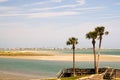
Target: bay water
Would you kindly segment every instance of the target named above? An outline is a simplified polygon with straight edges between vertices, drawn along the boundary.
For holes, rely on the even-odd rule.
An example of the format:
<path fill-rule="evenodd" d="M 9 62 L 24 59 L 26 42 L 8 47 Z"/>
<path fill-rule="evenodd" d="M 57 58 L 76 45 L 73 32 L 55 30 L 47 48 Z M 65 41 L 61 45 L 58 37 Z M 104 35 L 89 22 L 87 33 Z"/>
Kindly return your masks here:
<path fill-rule="evenodd" d="M 110 55 L 116 55 L 120 56 L 120 49 L 101 49 L 101 54 Z M 93 50 L 91 49 L 76 49 L 76 54 L 93 54 Z M 49 51 L 53 51 L 61 53 L 70 54 L 72 53 L 72 50 L 66 49 L 61 49 L 63 50 L 59 49 L 56 49 L 52 50 L 47 50 Z M 96 51 L 97 51 L 97 50 L 96 49 Z"/>
<path fill-rule="evenodd" d="M 72 62 L 70 61 L 55 61 L 39 60 L 34 60 L 18 59 L 2 58 L 0 58 L 0 71 L 10 72 L 11 73 L 20 74 L 24 75 L 33 76 L 37 78 L 45 78 L 52 77 L 56 77 L 57 72 L 59 72 L 59 70 L 66 68 L 71 68 L 72 66 Z M 120 62 L 100 62 L 100 67 L 111 66 L 109 67 L 120 69 Z M 94 64 L 93 66 L 93 62 L 76 62 L 76 67 L 79 68 L 93 68 Z"/>
<path fill-rule="evenodd" d="M 39 60 L 34 60 L 20 59 L 16 59 L 4 58 L 0 58 L 0 72 L 2 71 L 4 72 L 16 74 L 20 74 L 29 76 L 33 76 L 37 78 L 41 78 L 56 77 L 56 74 L 62 69 L 67 68 L 71 68 L 72 66 L 72 61 L 55 61 Z M 101 52 L 101 54 L 110 55 L 120 56 L 120 49 L 102 49 Z M 109 66 L 113 68 L 120 69 L 120 62 L 100 62 L 100 66 L 101 68 L 104 67 Z M 93 62 L 76 62 L 76 68 L 92 68 L 94 67 Z M 77 49 L 76 52 L 76 54 L 93 54 L 92 49 Z M 61 50 L 57 49 L 57 50 L 55 49 L 53 50 L 44 50 L 47 51 L 51 51 L 59 53 L 71 54 L 72 52 L 72 50 L 65 49 Z"/>

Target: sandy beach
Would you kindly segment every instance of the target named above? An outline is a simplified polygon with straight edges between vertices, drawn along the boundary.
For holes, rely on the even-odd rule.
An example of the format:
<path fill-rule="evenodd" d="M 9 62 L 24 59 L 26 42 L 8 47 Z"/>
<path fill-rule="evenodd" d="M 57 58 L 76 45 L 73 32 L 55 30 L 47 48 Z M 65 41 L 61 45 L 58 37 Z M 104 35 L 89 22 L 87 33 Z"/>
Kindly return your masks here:
<path fill-rule="evenodd" d="M 30 80 L 31 77 L 29 77 L 17 74 L 7 72 L 3 71 L 0 71 L 0 80 Z"/>
<path fill-rule="evenodd" d="M 56 54 L 58 55 L 48 56 L 0 56 L 0 58 L 9 58 L 22 59 L 38 60 L 49 60 L 62 61 L 72 61 L 72 54 Z M 105 62 L 119 62 L 120 60 L 120 56 L 110 55 L 101 55 L 100 57 L 100 61 Z M 92 54 L 76 54 L 76 61 L 93 61 L 94 59 Z"/>

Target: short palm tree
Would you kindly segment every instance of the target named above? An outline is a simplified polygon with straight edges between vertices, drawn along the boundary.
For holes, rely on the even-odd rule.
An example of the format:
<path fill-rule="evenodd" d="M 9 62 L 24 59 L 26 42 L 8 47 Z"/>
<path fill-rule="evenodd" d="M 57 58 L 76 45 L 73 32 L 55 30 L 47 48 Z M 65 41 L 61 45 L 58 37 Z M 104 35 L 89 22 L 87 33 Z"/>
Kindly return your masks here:
<path fill-rule="evenodd" d="M 107 30 L 105 33 L 105 27 L 103 26 L 98 26 L 100 27 L 96 27 L 95 30 L 97 33 L 98 38 L 99 40 L 99 44 L 98 53 L 97 66 L 97 74 L 98 72 L 99 62 L 100 52 L 101 50 L 101 46 L 103 35 L 108 35 L 109 33 Z"/>
<path fill-rule="evenodd" d="M 97 73 L 97 69 L 96 58 L 96 51 L 95 47 L 96 41 L 95 40 L 97 37 L 97 32 L 95 31 L 91 32 L 90 32 L 86 34 L 86 38 L 91 39 L 92 39 L 93 50 L 94 56 L 94 65 L 95 73 Z"/>
<path fill-rule="evenodd" d="M 74 37 L 71 37 L 71 39 L 70 37 L 66 43 L 68 45 L 72 45 L 73 53 L 73 76 L 75 76 L 75 45 L 78 44 L 78 39 Z"/>

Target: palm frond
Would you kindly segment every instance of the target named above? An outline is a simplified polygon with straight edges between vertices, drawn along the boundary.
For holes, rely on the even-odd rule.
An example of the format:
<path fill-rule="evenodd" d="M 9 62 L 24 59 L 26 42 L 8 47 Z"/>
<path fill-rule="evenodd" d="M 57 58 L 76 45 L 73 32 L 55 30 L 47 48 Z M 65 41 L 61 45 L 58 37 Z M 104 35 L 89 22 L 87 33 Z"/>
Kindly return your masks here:
<path fill-rule="evenodd" d="M 71 39 L 70 37 L 66 43 L 67 45 L 78 44 L 78 39 L 74 37 L 71 37 Z"/>
<path fill-rule="evenodd" d="M 95 31 L 91 31 L 93 32 L 90 32 L 86 34 L 86 38 L 91 39 L 96 39 L 97 37 L 97 32 Z"/>
<path fill-rule="evenodd" d="M 105 35 L 108 35 L 110 33 L 107 31 L 106 30 Z"/>

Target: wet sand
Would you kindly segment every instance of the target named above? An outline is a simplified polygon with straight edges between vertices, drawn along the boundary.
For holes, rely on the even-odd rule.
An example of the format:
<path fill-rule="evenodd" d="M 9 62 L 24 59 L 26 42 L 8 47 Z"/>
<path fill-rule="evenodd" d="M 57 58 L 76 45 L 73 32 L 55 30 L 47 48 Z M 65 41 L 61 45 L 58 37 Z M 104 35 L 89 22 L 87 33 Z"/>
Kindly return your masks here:
<path fill-rule="evenodd" d="M 49 78 L 50 77 L 46 77 L 44 76 L 42 77 L 40 76 L 41 77 L 37 76 L 30 75 L 18 73 L 13 72 L 15 73 L 12 72 L 0 71 L 0 80 L 45 80 L 45 78 Z"/>
<path fill-rule="evenodd" d="M 33 78 L 31 77 L 26 76 L 13 73 L 2 71 L 0 71 L 0 80 L 31 80 Z"/>

